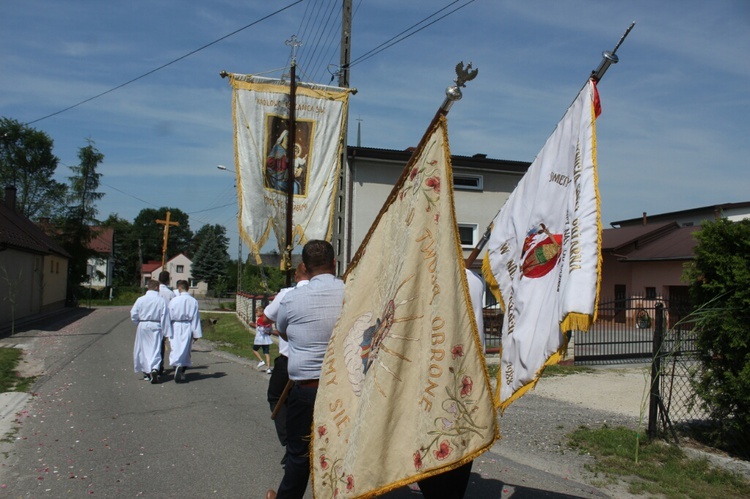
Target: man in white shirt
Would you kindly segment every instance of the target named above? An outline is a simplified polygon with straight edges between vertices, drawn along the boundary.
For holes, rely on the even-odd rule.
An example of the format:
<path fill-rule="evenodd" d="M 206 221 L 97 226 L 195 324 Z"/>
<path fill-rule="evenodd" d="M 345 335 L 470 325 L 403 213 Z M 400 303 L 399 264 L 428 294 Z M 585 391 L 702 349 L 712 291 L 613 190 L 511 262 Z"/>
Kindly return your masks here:
<path fill-rule="evenodd" d="M 151 279 L 148 284 L 146 294 L 138 298 L 130 311 L 131 319 L 137 326 L 134 350 L 134 372 L 143 372 L 153 385 L 159 382 L 159 370 L 161 366 L 162 358 L 160 348 L 163 337 L 171 335 L 171 327 L 168 310 L 164 300 L 158 294 L 159 282 Z"/>
<path fill-rule="evenodd" d="M 289 347 L 287 341 L 279 336 L 279 356 L 274 359 L 274 364 L 267 392 L 267 398 L 272 412 L 276 411 L 276 406 L 289 380 L 287 368 Z M 270 322 L 276 322 L 281 301 L 290 290 L 309 284 L 309 278 L 304 264 L 300 263 L 297 267 L 295 273 L 296 287 L 282 288 L 269 305 L 265 307 L 263 314 Z M 274 419 L 277 435 L 282 446 L 286 447 L 287 438 L 286 429 L 286 402 L 284 401 L 279 408 Z M 286 461 L 286 452 L 280 464 L 284 465 Z"/>
<path fill-rule="evenodd" d="M 202 330 L 201 326 L 198 301 L 188 293 L 189 285 L 186 280 L 179 280 L 177 284 L 178 294 L 169 303 L 168 309 L 172 327 L 172 334 L 170 338 L 170 352 L 169 359 L 170 365 L 175 367 L 174 381 L 180 384 L 184 379 L 185 369 L 191 366 L 191 350 L 193 339 L 202 338 Z"/>

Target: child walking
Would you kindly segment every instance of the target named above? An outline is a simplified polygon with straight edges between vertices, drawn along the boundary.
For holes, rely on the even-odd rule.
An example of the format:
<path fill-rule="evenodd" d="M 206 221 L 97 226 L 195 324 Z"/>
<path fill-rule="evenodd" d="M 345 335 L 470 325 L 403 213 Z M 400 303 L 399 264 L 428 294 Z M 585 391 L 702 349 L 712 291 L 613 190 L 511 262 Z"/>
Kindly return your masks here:
<path fill-rule="evenodd" d="M 271 335 L 273 326 L 271 322 L 267 320 L 263 313 L 263 309 L 260 308 L 256 311 L 258 319 L 256 325 L 256 332 L 253 347 L 253 352 L 258 359 L 257 369 L 261 370 L 266 366 L 266 374 L 272 374 L 270 355 L 270 346 L 272 343 Z M 265 358 L 265 362 L 259 352 L 262 347 Z"/>

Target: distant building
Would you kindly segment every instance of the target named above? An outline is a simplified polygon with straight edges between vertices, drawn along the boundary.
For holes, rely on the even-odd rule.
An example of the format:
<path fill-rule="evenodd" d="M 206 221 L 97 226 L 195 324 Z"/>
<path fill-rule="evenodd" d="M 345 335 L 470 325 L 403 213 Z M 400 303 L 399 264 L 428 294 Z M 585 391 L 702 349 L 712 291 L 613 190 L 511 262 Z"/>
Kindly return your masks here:
<path fill-rule="evenodd" d="M 68 267 L 70 256 L 62 247 L 36 225 L 16 210 L 16 187 L 5 187 L 4 201 L 0 205 L 0 328 L 10 327 L 11 322 L 43 313 L 63 308 L 66 300 Z"/>
<path fill-rule="evenodd" d="M 141 284 L 144 288 L 150 279 L 158 280 L 158 276 L 163 270 L 167 270 L 170 274 L 169 288 L 175 289 L 177 280 L 187 280 L 190 285 L 190 294 L 194 296 L 206 296 L 208 289 L 207 283 L 202 281 L 198 282 L 191 275 L 192 262 L 185 254 L 181 253 L 166 262 L 165 268 L 163 269 L 160 261 L 151 261 L 142 265 L 141 274 Z"/>
<path fill-rule="evenodd" d="M 702 223 L 724 217 L 735 221 L 750 218 L 750 202 L 713 205 L 653 215 L 644 213 L 642 217 L 611 222 L 613 228 L 602 230 L 602 273 L 600 291 L 600 303 L 611 301 L 622 304 L 623 312 L 627 305 L 635 307 L 652 307 L 656 302 L 687 303 L 689 283 L 683 279 L 684 267 L 694 259 L 694 248 L 698 245 L 695 235 L 700 229 Z"/>
<path fill-rule="evenodd" d="M 112 287 L 115 261 L 114 254 L 114 229 L 107 227 L 92 227 L 92 231 L 95 235 L 89 244 L 89 248 L 97 253 L 97 257 L 90 258 L 88 261 L 88 273 L 91 277 L 89 280 L 83 283 L 83 287 L 90 287 L 93 289 L 104 289 Z"/>

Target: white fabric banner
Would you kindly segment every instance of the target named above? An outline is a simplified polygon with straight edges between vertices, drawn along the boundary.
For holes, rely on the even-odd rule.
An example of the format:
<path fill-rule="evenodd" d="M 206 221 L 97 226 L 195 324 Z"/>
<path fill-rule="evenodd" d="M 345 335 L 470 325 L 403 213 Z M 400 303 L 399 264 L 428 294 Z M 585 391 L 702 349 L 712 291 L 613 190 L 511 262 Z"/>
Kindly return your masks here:
<path fill-rule="evenodd" d="M 493 222 L 483 270 L 504 311 L 501 366 L 495 402 L 503 409 L 534 386 L 544 367 L 558 362 L 565 353 L 569 330 L 586 331 L 595 318 L 599 283 L 601 234 L 596 166 L 595 120 L 600 108 L 595 84 L 592 80 L 581 91 Z"/>
<path fill-rule="evenodd" d="M 230 82 L 233 88 L 233 118 L 235 129 L 235 162 L 238 180 L 237 187 L 239 207 L 238 221 L 240 233 L 260 264 L 259 252 L 273 230 L 281 255 L 285 253 L 287 198 L 287 186 L 290 181 L 294 182 L 293 211 L 293 247 L 310 239 L 331 240 L 334 200 L 337 188 L 337 177 L 340 170 L 344 127 L 349 91 L 342 88 L 298 83 L 295 92 L 295 144 L 289 144 L 289 82 L 247 75 L 230 75 Z M 289 147 L 294 147 L 294 165 L 289 165 L 287 151 Z"/>

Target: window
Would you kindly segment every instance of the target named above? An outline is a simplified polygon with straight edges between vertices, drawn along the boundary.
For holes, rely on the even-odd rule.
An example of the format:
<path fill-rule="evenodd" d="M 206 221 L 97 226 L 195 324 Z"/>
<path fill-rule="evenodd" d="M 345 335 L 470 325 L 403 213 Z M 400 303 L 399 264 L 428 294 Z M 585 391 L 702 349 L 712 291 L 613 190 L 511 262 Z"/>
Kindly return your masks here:
<path fill-rule="evenodd" d="M 656 293 L 656 288 L 654 287 L 646 287 L 645 290 L 645 298 L 649 300 L 654 300 L 657 298 Z"/>
<path fill-rule="evenodd" d="M 197 287 L 197 283 L 196 279 L 192 278 L 191 277 L 189 281 L 190 287 L 194 288 Z"/>
<path fill-rule="evenodd" d="M 176 273 L 184 273 L 184 265 L 176 265 Z"/>
<path fill-rule="evenodd" d="M 477 224 L 458 224 L 459 234 L 461 245 L 464 247 L 469 247 L 473 248 L 476 244 L 476 240 Z"/>
<path fill-rule="evenodd" d="M 453 176 L 454 190 L 472 190 L 483 191 L 483 175 L 459 174 L 454 174 Z"/>

